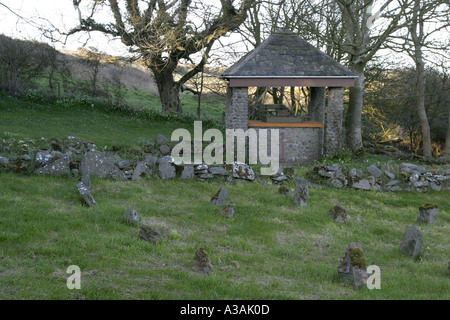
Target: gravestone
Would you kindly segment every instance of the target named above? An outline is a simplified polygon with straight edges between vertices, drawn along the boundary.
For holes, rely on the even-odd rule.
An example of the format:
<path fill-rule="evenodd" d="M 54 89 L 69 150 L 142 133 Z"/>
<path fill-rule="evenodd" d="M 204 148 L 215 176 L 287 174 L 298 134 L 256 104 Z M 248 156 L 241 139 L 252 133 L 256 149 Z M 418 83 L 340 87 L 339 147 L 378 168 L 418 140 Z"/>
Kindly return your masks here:
<path fill-rule="evenodd" d="M 350 218 L 346 213 L 346 209 L 345 209 L 340 206 L 337 205 L 328 211 L 328 215 L 332 216 L 333 218 L 333 222 L 338 223 L 347 223 L 350 219 Z"/>
<path fill-rule="evenodd" d="M 217 206 L 220 206 L 224 205 L 226 198 L 228 194 L 228 190 L 227 189 L 222 187 L 211 199 L 210 202 L 211 203 Z"/>
<path fill-rule="evenodd" d="M 338 273 L 340 280 L 352 284 L 355 288 L 359 288 L 367 284 L 368 275 L 366 269 L 367 265 L 365 260 L 363 251 L 361 245 L 358 243 L 350 243 L 347 248 L 345 255 L 341 259 L 340 265 L 338 269 Z"/>
<path fill-rule="evenodd" d="M 88 189 L 84 184 L 83 182 L 78 182 L 76 186 L 79 192 L 83 199 L 84 205 L 85 203 L 88 207 L 92 207 L 95 206 L 96 203 L 93 197 L 90 193 Z"/>
<path fill-rule="evenodd" d="M 234 214 L 234 206 L 231 204 L 229 204 L 218 213 L 228 218 L 233 218 Z"/>
<path fill-rule="evenodd" d="M 124 212 L 124 218 L 128 224 L 132 224 L 139 223 L 139 216 L 137 212 L 138 211 L 132 210 L 134 209 L 129 209 Z"/>
<path fill-rule="evenodd" d="M 432 224 L 435 224 L 438 212 L 438 205 L 435 205 L 428 203 L 426 204 L 425 204 L 419 208 L 419 215 L 416 221 L 417 222 Z"/>
<path fill-rule="evenodd" d="M 423 236 L 420 230 L 414 225 L 407 227 L 402 238 L 400 246 L 400 251 L 406 255 L 414 259 L 418 257 L 422 250 L 423 242 Z"/>
<path fill-rule="evenodd" d="M 212 270 L 213 268 L 211 262 L 207 253 L 203 248 L 200 248 L 195 251 L 193 264 L 194 270 L 202 272 L 205 274 L 209 274 Z"/>
<path fill-rule="evenodd" d="M 301 206 L 306 207 L 308 202 L 309 190 L 308 181 L 299 178 L 295 180 L 295 184 L 297 185 L 296 189 L 294 193 L 293 204 L 296 206 Z"/>
<path fill-rule="evenodd" d="M 139 237 L 144 240 L 149 242 L 155 244 L 161 241 L 164 237 L 168 237 L 170 233 L 169 229 L 165 226 L 164 225 L 150 224 L 144 224 L 146 225 L 141 225 L 139 231 Z"/>

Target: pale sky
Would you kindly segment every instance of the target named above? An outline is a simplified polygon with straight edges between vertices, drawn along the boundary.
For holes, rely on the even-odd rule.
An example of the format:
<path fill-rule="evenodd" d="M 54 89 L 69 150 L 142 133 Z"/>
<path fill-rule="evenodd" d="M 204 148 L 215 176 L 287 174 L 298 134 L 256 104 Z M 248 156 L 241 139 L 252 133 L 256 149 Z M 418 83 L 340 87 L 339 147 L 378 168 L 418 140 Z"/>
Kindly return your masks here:
<path fill-rule="evenodd" d="M 25 18 L 34 25 L 45 24 L 44 20 L 38 21 L 38 17 L 48 20 L 57 27 L 66 32 L 79 24 L 78 11 L 74 8 L 72 0 L 2 0 L 1 2 L 7 6 L 16 13 Z M 38 29 L 13 14 L 4 7 L 0 5 L 0 33 L 17 38 L 38 40 L 44 42 L 50 42 L 41 33 Z M 70 36 L 65 46 L 61 43 L 53 43 L 57 49 L 62 49 L 75 50 L 83 45 L 88 40 L 87 47 L 92 46 L 97 48 L 101 51 L 116 55 L 125 55 L 127 51 L 125 47 L 118 41 L 110 41 L 106 36 L 99 33 L 92 33 L 92 37 L 89 41 L 87 34 L 81 34 Z"/>
<path fill-rule="evenodd" d="M 45 42 L 49 42 L 35 26 L 49 24 L 41 19 L 46 19 L 62 30 L 66 32 L 79 24 L 78 11 L 74 8 L 72 0 L 0 0 L 0 2 L 6 5 L 12 10 L 26 19 L 26 21 L 20 19 L 4 7 L 0 5 L 0 32 L 8 36 L 24 39 L 31 39 Z M 63 49 L 74 50 L 84 45 L 87 47 L 92 46 L 104 52 L 117 56 L 126 56 L 128 52 L 127 48 L 118 40 L 112 40 L 105 35 L 97 32 L 90 33 L 91 38 L 85 33 L 80 33 L 70 37 L 65 45 L 57 42 L 52 45 L 58 50 Z M 391 52 L 379 52 L 383 56 L 398 65 L 399 59 L 392 60 L 392 56 L 397 56 Z M 90 5 L 93 1 L 81 1 L 80 5 L 83 13 L 89 10 L 82 10 Z M 449 39 L 449 33 L 445 31 L 436 35 L 437 38 Z M 407 64 L 412 64 L 410 58 L 403 55 L 401 60 Z M 100 15 L 96 15 L 97 19 L 108 19 L 108 15 L 100 13 Z M 238 40 L 232 36 L 232 40 L 229 38 L 221 39 L 221 41 L 228 42 Z M 237 50 L 243 54 L 246 50 L 241 47 Z M 209 0 L 208 3 L 216 0 Z"/>

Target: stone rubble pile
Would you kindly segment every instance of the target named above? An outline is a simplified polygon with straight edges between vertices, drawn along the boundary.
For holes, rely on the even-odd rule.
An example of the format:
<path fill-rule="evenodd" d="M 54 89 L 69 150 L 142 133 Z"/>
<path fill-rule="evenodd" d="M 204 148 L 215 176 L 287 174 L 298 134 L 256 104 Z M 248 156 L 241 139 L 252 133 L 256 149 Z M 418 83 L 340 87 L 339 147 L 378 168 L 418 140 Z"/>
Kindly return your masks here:
<path fill-rule="evenodd" d="M 320 165 L 314 167 L 313 172 L 318 176 L 326 179 L 330 185 L 337 188 L 348 187 L 361 190 L 390 191 L 408 191 L 427 192 L 431 190 L 439 191 L 444 190 L 450 190 L 450 165 L 445 165 L 428 169 L 422 166 L 409 163 L 402 163 L 398 166 L 397 175 L 388 170 L 383 170 L 374 165 L 370 165 L 364 170 L 353 168 L 347 171 L 337 164 L 328 166 Z"/>

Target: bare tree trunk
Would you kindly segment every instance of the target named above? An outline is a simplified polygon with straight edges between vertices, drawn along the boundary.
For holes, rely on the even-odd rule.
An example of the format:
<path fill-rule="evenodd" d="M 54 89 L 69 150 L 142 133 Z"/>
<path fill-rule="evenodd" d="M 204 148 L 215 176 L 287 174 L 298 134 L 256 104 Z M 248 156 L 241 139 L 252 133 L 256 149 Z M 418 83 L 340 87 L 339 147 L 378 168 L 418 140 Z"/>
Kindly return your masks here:
<path fill-rule="evenodd" d="M 424 158 L 432 158 L 431 147 L 431 140 L 430 129 L 425 107 L 425 63 L 423 59 L 423 54 L 422 49 L 424 37 L 423 12 L 421 6 L 421 0 L 415 0 L 412 22 L 409 29 L 414 45 L 414 54 L 412 57 L 416 65 L 416 85 L 417 95 L 416 106 L 421 126 L 422 134 L 423 152 Z"/>
<path fill-rule="evenodd" d="M 424 63 L 421 57 L 418 59 L 416 59 L 416 73 L 417 77 L 416 81 L 417 95 L 416 106 L 421 126 L 422 135 L 423 153 L 424 157 L 428 158 L 432 158 L 431 147 L 431 141 L 430 128 L 425 108 L 425 96 L 424 98 L 425 90 L 425 84 Z"/>
<path fill-rule="evenodd" d="M 167 113 L 168 111 L 172 111 L 182 113 L 182 108 L 179 97 L 179 85 L 174 81 L 172 72 L 163 70 L 161 73 L 153 71 L 155 81 L 157 85 L 159 95 L 162 106 L 162 112 Z"/>
<path fill-rule="evenodd" d="M 355 80 L 355 87 L 350 87 L 349 104 L 345 120 L 346 130 L 346 144 L 348 148 L 355 152 L 362 149 L 361 118 L 364 96 L 364 83 L 365 79 L 364 72 L 365 65 L 361 63 L 351 67 L 351 70 L 359 76 Z"/>

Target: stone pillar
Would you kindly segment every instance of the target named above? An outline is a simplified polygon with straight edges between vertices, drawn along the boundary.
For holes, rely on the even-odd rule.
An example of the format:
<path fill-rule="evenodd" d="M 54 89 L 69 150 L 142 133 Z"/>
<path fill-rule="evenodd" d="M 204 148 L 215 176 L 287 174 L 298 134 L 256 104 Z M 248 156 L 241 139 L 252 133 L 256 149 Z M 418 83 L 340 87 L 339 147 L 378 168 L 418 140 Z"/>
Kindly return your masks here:
<path fill-rule="evenodd" d="M 325 87 L 311 87 L 311 95 L 310 102 L 308 108 L 309 120 L 319 122 L 323 124 L 325 121 L 324 116 L 325 112 L 325 108 L 326 92 Z M 320 148 L 319 156 L 323 156 L 324 136 L 324 128 L 320 128 L 319 138 Z"/>
<path fill-rule="evenodd" d="M 225 124 L 227 129 L 240 129 L 247 130 L 248 126 L 248 87 L 231 87 L 227 86 L 226 105 L 226 120 Z"/>
<path fill-rule="evenodd" d="M 343 96 L 344 88 L 340 87 L 330 87 L 328 90 L 327 122 L 326 130 L 325 145 L 325 153 L 328 155 L 332 155 L 334 152 L 342 147 L 343 135 L 342 125 L 343 111 Z"/>

